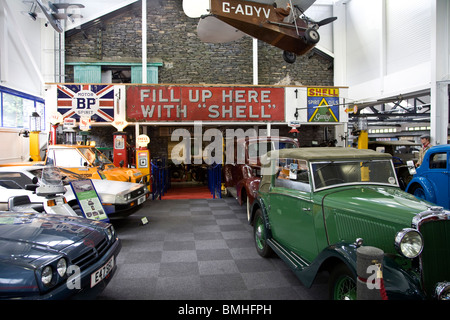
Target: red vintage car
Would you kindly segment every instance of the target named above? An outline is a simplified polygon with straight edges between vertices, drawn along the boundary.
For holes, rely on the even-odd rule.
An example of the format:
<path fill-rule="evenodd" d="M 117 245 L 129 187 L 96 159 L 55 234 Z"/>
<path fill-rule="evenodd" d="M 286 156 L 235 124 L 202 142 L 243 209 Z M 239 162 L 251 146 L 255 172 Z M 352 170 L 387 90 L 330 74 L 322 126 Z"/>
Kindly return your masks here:
<path fill-rule="evenodd" d="M 226 145 L 227 151 L 227 157 L 229 152 L 234 153 L 234 159 L 233 163 L 225 163 L 223 173 L 224 174 L 225 194 L 230 195 L 236 198 L 240 205 L 247 204 L 247 216 L 249 220 L 249 209 L 255 198 L 258 190 L 261 174 L 261 162 L 260 158 L 269 151 L 273 150 L 289 148 L 295 148 L 299 147 L 298 141 L 288 137 L 280 137 L 257 136 L 235 139 L 232 141 L 227 141 Z"/>

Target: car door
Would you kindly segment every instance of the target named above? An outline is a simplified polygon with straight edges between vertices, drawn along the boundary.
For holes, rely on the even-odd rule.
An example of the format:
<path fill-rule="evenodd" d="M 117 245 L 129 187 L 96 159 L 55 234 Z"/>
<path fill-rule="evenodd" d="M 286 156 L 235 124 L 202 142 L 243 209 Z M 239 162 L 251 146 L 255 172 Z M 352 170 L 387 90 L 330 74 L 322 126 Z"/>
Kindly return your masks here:
<path fill-rule="evenodd" d="M 429 155 L 429 169 L 426 175 L 427 178 L 434 184 L 435 188 L 436 203 L 441 206 L 446 208 L 450 208 L 450 192 L 449 185 L 450 181 L 449 174 L 449 157 L 447 152 L 434 152 Z"/>
<path fill-rule="evenodd" d="M 310 262 L 316 256 L 317 251 L 312 214 L 311 191 L 308 168 L 305 161 L 293 159 L 278 159 L 277 172 L 274 179 L 272 187 L 269 193 L 270 202 L 269 213 L 269 219 L 273 238 L 286 248 L 305 258 Z"/>

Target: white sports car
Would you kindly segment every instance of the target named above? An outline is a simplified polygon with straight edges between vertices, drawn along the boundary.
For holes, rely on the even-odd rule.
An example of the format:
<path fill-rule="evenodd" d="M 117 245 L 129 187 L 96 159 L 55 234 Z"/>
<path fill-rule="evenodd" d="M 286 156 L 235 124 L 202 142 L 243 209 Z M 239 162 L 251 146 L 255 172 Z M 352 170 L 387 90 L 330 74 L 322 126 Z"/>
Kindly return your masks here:
<path fill-rule="evenodd" d="M 122 217 L 134 213 L 148 198 L 150 193 L 144 185 L 135 183 L 118 181 L 91 179 L 92 182 L 102 204 L 109 218 Z M 35 184 L 34 178 L 41 179 L 42 172 L 45 166 L 37 165 L 31 166 L 13 166 L 0 168 L 0 210 L 8 210 L 8 199 L 14 196 L 28 195 L 32 204 L 48 206 L 46 197 L 36 195 L 30 186 Z M 82 212 L 76 197 L 69 183 L 76 180 L 86 180 L 82 176 L 61 168 L 58 169 L 64 174 L 63 181 L 66 191 L 63 195 L 73 210 L 81 216 Z"/>

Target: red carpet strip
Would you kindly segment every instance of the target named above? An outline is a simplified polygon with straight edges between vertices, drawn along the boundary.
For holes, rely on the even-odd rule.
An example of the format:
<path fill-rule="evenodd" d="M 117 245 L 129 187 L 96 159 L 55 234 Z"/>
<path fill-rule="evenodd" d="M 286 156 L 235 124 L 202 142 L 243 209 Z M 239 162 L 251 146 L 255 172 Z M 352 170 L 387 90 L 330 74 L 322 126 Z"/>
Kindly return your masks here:
<path fill-rule="evenodd" d="M 162 196 L 162 200 L 173 199 L 213 199 L 212 195 L 207 186 L 180 185 L 172 184 L 168 191 Z"/>

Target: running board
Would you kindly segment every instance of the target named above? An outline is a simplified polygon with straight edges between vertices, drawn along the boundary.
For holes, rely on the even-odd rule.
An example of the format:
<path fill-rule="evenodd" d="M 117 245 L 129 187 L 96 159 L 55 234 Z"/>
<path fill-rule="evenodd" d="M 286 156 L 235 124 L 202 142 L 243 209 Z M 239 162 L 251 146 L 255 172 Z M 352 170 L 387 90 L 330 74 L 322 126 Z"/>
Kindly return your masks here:
<path fill-rule="evenodd" d="M 293 270 L 297 271 L 301 271 L 310 265 L 309 264 L 303 259 L 296 254 L 291 251 L 286 250 L 283 246 L 274 240 L 272 239 L 267 239 L 266 241 L 269 246 L 275 251 L 278 256 L 290 266 Z"/>

